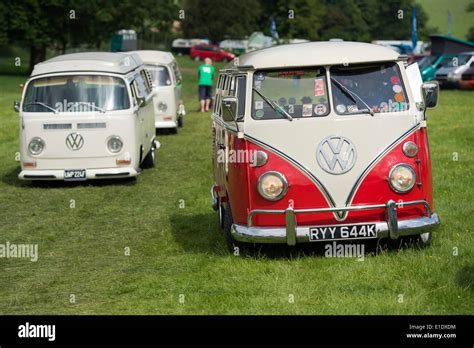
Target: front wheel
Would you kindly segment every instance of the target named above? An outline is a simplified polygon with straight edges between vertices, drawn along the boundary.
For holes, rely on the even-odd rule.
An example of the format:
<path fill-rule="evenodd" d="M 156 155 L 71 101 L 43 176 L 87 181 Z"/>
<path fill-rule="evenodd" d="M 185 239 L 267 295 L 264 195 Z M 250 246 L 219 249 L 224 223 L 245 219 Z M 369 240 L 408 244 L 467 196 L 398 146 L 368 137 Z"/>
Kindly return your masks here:
<path fill-rule="evenodd" d="M 149 168 L 154 168 L 156 164 L 155 160 L 155 149 L 153 145 L 150 150 L 146 156 L 142 163 L 142 168 L 146 169 Z"/>
<path fill-rule="evenodd" d="M 224 233 L 228 250 L 236 256 L 240 256 L 249 250 L 249 244 L 240 242 L 234 239 L 231 233 L 233 222 L 232 212 L 231 210 L 230 203 L 228 203 L 227 208 L 225 208 L 223 213 L 224 217 L 223 225 Z"/>

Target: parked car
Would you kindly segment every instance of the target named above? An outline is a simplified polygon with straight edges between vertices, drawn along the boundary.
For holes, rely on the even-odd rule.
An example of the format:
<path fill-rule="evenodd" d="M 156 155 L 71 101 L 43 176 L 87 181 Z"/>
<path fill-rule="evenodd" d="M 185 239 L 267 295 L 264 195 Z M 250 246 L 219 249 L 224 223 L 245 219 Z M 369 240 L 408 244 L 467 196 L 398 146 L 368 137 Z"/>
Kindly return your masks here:
<path fill-rule="evenodd" d="M 142 168 L 155 166 L 155 150 L 160 145 L 155 139 L 152 84 L 151 77 L 137 54 L 109 53 L 79 53 L 59 56 L 36 65 L 24 88 L 21 103 L 15 102 L 14 107 L 20 114 L 20 143 L 21 165 L 20 179 L 29 180 L 57 180 L 74 181 L 90 179 L 121 178 L 138 176 Z"/>
<path fill-rule="evenodd" d="M 446 65 L 445 65 L 436 71 L 435 78 L 439 83 L 441 87 L 458 87 L 463 73 L 471 67 L 474 67 L 474 52 L 464 52 L 449 60 Z"/>
<path fill-rule="evenodd" d="M 464 71 L 459 82 L 459 87 L 462 89 L 474 89 L 474 67 L 470 67 L 470 68 Z"/>
<path fill-rule="evenodd" d="M 453 54 L 443 54 L 441 55 L 430 55 L 425 57 L 418 61 L 418 63 L 421 73 L 423 81 L 427 81 L 434 80 L 436 71 L 443 67 L 451 62 L 452 58 L 457 56 Z"/>
<path fill-rule="evenodd" d="M 177 63 L 172 53 L 163 51 L 153 51 L 134 51 L 142 60 L 152 76 L 153 87 L 155 91 L 153 101 L 155 116 L 155 128 L 160 129 L 167 128 L 177 134 L 178 127 L 182 127 L 184 123 L 185 109 L 182 97 L 182 77 Z"/>
<path fill-rule="evenodd" d="M 215 61 L 220 61 L 229 62 L 235 58 L 235 54 L 229 52 L 222 49 L 218 46 L 214 45 L 199 44 L 197 45 L 193 45 L 191 49 L 190 54 L 191 59 L 198 61 L 206 58 L 210 58 Z"/>
<path fill-rule="evenodd" d="M 432 232 L 440 222 L 433 205 L 431 167 L 424 107 L 435 107 L 438 96 L 437 81 L 422 84 L 417 64 L 405 68 L 404 58 L 391 49 L 372 44 L 348 42 L 312 42 L 292 45 L 282 45 L 256 51 L 240 56 L 238 66 L 231 65 L 220 71 L 212 119 L 212 157 L 214 181 L 211 191 L 213 206 L 219 213 L 219 219 L 230 249 L 250 243 L 285 243 L 292 246 L 298 243 L 376 239 L 389 238 L 395 240 L 409 236 L 423 245 L 429 244 Z M 408 78 L 414 71 L 420 79 Z"/>

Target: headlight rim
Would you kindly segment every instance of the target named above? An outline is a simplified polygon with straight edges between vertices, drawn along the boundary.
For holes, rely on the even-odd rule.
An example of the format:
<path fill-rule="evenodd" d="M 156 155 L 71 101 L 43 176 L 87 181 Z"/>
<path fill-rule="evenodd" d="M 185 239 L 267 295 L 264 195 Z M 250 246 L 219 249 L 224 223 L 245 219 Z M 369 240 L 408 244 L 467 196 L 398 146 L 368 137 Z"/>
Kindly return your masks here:
<path fill-rule="evenodd" d="M 121 153 L 124 147 L 124 143 L 121 137 L 117 135 L 112 135 L 107 138 L 106 144 L 107 150 L 111 153 L 115 155 Z M 117 151 L 113 151 L 109 145 L 110 141 L 115 139 L 120 141 L 121 145 L 120 149 Z"/>
<path fill-rule="evenodd" d="M 30 155 L 34 156 L 38 156 L 42 154 L 46 146 L 45 142 L 42 138 L 38 137 L 33 137 L 29 142 L 27 148 Z M 30 146 L 33 141 L 39 141 L 42 145 L 42 149 L 38 153 L 34 153 L 31 149 Z"/>
<path fill-rule="evenodd" d="M 391 168 L 388 177 L 388 182 L 391 189 L 397 193 L 403 194 L 411 191 L 415 185 L 417 180 L 417 178 L 415 170 L 410 164 L 406 163 L 398 163 Z M 406 189 L 405 190 L 401 190 L 394 186 L 391 179 L 393 172 L 400 167 L 403 167 L 407 169 L 411 172 L 413 176 L 413 180 L 411 185 Z"/>
<path fill-rule="evenodd" d="M 257 189 L 261 197 L 267 200 L 272 201 L 278 201 L 283 198 L 286 194 L 288 190 L 289 186 L 288 181 L 285 176 L 281 173 L 280 172 L 271 170 L 272 171 L 267 171 L 260 175 L 257 184 Z M 261 184 L 264 178 L 269 175 L 273 175 L 277 177 L 282 181 L 283 185 L 283 189 L 279 195 L 273 198 L 269 197 L 265 195 L 261 187 Z"/>

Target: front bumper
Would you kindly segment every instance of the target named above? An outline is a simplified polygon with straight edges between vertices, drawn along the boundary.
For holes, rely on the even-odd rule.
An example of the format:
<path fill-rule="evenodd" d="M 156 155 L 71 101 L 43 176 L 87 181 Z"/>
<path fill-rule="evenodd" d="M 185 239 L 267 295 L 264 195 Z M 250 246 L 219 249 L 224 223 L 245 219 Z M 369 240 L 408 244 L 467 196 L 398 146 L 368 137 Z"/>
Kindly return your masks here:
<path fill-rule="evenodd" d="M 155 121 L 155 128 L 159 129 L 164 128 L 177 128 L 178 126 L 177 120 L 172 120 L 168 121 Z"/>
<path fill-rule="evenodd" d="M 138 176 L 141 172 L 132 167 L 121 167 L 117 168 L 110 168 L 90 169 L 86 169 L 86 180 L 97 179 L 123 178 L 130 177 Z M 64 180 L 64 170 L 23 170 L 18 175 L 19 179 L 24 180 Z"/>
<path fill-rule="evenodd" d="M 296 215 L 304 213 L 314 213 L 344 211 L 367 210 L 384 208 L 386 212 L 386 221 L 375 223 L 376 234 L 378 239 L 389 237 L 392 239 L 397 239 L 401 236 L 414 235 L 433 231 L 440 223 L 440 219 L 436 213 L 431 214 L 429 204 L 425 201 L 422 200 L 399 203 L 390 200 L 385 204 L 361 206 L 356 206 L 341 208 L 304 209 L 296 210 L 289 208 L 285 210 L 254 210 L 249 213 L 247 226 L 234 224 L 231 229 L 231 233 L 234 239 L 242 242 L 261 243 L 285 243 L 289 245 L 294 245 L 297 243 L 305 243 L 310 241 L 310 226 L 297 226 Z M 286 227 L 256 227 L 252 226 L 252 217 L 257 214 L 284 214 L 286 219 Z M 426 216 L 413 219 L 398 220 L 396 209 L 403 206 L 413 206 L 416 205 L 423 205 L 426 210 Z"/>

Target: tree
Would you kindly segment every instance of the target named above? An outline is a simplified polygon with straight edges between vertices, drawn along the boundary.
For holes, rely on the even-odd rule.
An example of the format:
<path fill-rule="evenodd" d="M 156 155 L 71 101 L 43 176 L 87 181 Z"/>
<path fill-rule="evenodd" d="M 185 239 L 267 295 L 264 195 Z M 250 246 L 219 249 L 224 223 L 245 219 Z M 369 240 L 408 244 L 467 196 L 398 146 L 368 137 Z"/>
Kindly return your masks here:
<path fill-rule="evenodd" d="M 467 35 L 467 39 L 471 41 L 474 41 L 474 26 L 473 26 L 471 27 L 470 27 Z M 474 12 L 474 2 L 471 2 L 471 4 L 470 2 L 466 8 L 466 11 L 469 12 Z"/>
<path fill-rule="evenodd" d="M 174 15 L 177 19 L 178 11 L 172 0 L 161 0 L 157 2 L 152 0 L 142 0 L 138 3 L 133 0 L 123 0 L 115 2 L 104 0 L 21 0 L 3 0 L 0 7 L 0 15 L 3 7 L 7 14 L 5 24 L 8 41 L 22 45 L 30 49 L 30 72 L 38 62 L 45 60 L 47 49 L 55 49 L 64 53 L 68 47 L 76 47 L 83 45 L 90 47 L 99 48 L 103 42 L 109 40 L 115 31 L 122 29 L 132 29 L 143 30 L 143 23 L 150 23 L 162 29 L 170 26 Z"/>
<path fill-rule="evenodd" d="M 251 34 L 257 26 L 257 21 L 260 11 L 259 3 L 253 0 L 216 0 L 212 1 L 204 0 L 187 0 L 183 2 L 184 18 L 182 21 L 182 28 L 184 36 L 188 38 L 207 38 L 214 42 L 220 41 L 227 38 L 241 39 Z"/>

